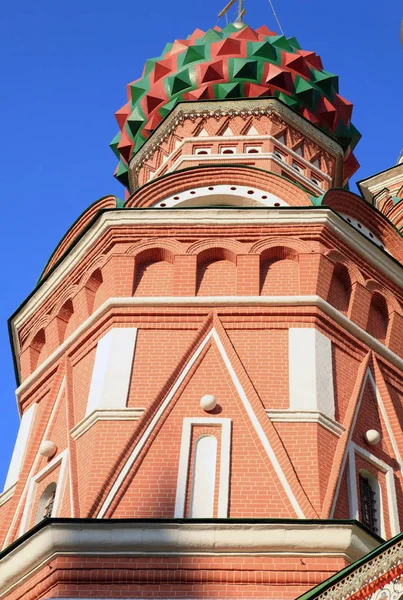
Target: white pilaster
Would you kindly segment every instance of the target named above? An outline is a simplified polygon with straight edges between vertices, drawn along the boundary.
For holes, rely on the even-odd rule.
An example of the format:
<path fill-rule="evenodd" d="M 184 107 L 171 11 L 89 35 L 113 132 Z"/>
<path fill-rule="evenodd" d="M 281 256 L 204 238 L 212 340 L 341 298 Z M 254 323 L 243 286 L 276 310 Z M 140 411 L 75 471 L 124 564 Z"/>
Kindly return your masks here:
<path fill-rule="evenodd" d="M 131 375 L 137 334 L 137 328 L 113 328 L 98 342 L 86 412 L 86 416 L 98 409 L 120 409 L 126 407 Z"/>
<path fill-rule="evenodd" d="M 334 420 L 335 415 L 331 340 L 314 328 L 289 328 L 289 375 L 290 409 L 296 411 L 317 411 Z"/>
<path fill-rule="evenodd" d="M 35 412 L 36 404 L 32 404 L 23 414 L 20 424 L 19 429 L 6 479 L 4 487 L 4 490 L 7 490 L 17 482 L 24 457 L 29 435 Z"/>

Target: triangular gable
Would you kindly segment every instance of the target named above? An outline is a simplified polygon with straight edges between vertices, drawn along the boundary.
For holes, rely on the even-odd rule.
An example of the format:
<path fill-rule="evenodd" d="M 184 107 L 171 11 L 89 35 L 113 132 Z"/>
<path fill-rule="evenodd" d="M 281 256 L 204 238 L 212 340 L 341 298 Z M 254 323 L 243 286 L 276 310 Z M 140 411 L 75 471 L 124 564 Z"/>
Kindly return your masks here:
<path fill-rule="evenodd" d="M 260 406 L 262 414 L 260 420 L 257 416 L 241 383 L 240 378 L 229 357 L 226 348 L 228 339 L 223 343 L 221 338 L 222 332 L 218 333 L 216 326 L 202 339 L 194 352 L 185 365 L 180 375 L 148 424 L 143 426 L 143 433 L 117 476 L 96 517 L 101 518 L 109 514 L 109 510 L 121 487 L 126 485 L 125 480 L 133 475 L 133 467 L 144 447 L 154 436 L 160 420 L 165 417 L 168 409 L 174 402 L 179 390 L 188 376 L 210 344 L 214 342 L 220 354 L 227 373 L 245 410 L 248 418 L 264 449 L 264 454 L 271 463 L 285 493 L 298 517 L 314 517 L 316 514 L 306 497 L 301 487 L 284 450 L 281 446 L 273 428 L 269 422 L 262 406 Z M 292 476 L 287 477 L 276 455 L 265 431 L 268 427 L 272 427 L 271 435 L 276 437 L 275 442 L 282 454 L 282 463 L 286 462 L 287 473 L 292 472 Z M 291 489 L 288 477 L 292 480 L 293 488 Z M 298 489 L 295 496 L 294 485 Z M 301 509 L 301 500 L 305 509 Z"/>
<path fill-rule="evenodd" d="M 332 510 L 330 516 L 333 517 L 336 509 L 342 477 L 347 464 L 350 474 L 350 518 L 357 518 L 358 508 L 355 481 L 355 454 L 359 455 L 360 459 L 367 461 L 386 473 L 388 494 L 390 500 L 388 508 L 384 507 L 384 510 L 388 510 L 389 525 L 393 536 L 399 531 L 399 525 L 397 512 L 391 504 L 395 503 L 396 492 L 394 487 L 393 466 L 385 462 L 386 456 L 390 456 L 400 465 L 400 479 L 402 466 L 401 457 L 384 401 L 379 391 L 368 360 L 366 364 L 365 372 L 360 384 L 360 389 L 355 403 L 350 425 L 347 429 L 344 444 L 344 456 L 338 476 L 338 481 L 333 499 Z M 381 433 L 381 441 L 376 446 L 369 446 L 365 441 L 365 432 L 372 428 Z M 393 404 L 386 399 L 389 412 L 393 411 Z M 378 366 L 378 379 L 382 376 Z"/>

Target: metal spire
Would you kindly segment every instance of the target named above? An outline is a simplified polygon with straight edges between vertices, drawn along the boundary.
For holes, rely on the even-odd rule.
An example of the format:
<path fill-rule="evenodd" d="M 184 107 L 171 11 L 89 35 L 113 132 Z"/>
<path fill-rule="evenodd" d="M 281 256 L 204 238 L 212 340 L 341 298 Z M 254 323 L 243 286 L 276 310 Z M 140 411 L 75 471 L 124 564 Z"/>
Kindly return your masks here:
<path fill-rule="evenodd" d="M 246 10 L 244 7 L 244 0 L 238 0 L 238 4 L 237 17 L 234 23 L 235 26 L 240 27 L 240 28 L 244 26 L 243 17 L 245 14 Z M 218 18 L 220 18 L 225 15 L 226 15 L 229 9 L 234 5 L 237 0 L 230 0 L 228 3 L 222 10 L 218 15 Z"/>

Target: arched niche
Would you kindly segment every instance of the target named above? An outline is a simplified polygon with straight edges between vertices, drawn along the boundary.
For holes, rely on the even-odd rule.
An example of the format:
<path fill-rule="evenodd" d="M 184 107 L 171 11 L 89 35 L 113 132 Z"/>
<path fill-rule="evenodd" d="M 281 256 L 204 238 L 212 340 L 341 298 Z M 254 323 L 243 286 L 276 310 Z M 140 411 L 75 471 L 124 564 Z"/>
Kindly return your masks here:
<path fill-rule="evenodd" d="M 231 296 L 236 295 L 236 281 L 237 277 L 236 258 L 232 252 L 225 248 L 211 248 L 203 251 L 197 257 L 196 295 L 201 296 Z"/>
<path fill-rule="evenodd" d="M 298 253 L 293 248 L 283 247 L 272 247 L 263 251 L 260 257 L 260 294 L 264 296 L 286 296 L 299 294 L 299 272 Z"/>
<path fill-rule="evenodd" d="M 367 328 L 367 332 L 372 336 L 379 340 L 380 342 L 385 343 L 387 336 L 389 321 L 389 314 L 387 302 L 384 296 L 377 292 L 373 292 L 372 298 L 369 311 Z"/>
<path fill-rule="evenodd" d="M 351 297 L 351 278 L 347 267 L 342 263 L 336 263 L 333 272 L 328 297 L 328 302 L 338 310 L 347 316 Z"/>
<path fill-rule="evenodd" d="M 55 482 L 52 482 L 46 487 L 39 500 L 35 520 L 35 525 L 44 519 L 52 517 L 54 502 L 56 494 L 56 488 L 57 486 Z"/>
<path fill-rule="evenodd" d="M 134 279 L 133 294 L 137 296 L 172 296 L 173 292 L 173 282 L 174 274 L 173 255 L 164 249 L 160 248 L 152 248 L 142 252 L 136 256 L 135 263 L 135 274 Z"/>

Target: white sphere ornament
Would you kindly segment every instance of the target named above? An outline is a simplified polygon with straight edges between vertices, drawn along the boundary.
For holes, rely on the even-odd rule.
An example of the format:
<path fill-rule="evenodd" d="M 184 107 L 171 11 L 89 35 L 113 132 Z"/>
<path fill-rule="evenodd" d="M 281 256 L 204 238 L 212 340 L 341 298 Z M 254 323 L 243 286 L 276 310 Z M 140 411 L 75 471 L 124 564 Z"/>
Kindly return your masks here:
<path fill-rule="evenodd" d="M 214 409 L 216 407 L 217 403 L 216 399 L 213 395 L 207 394 L 202 397 L 200 401 L 200 405 L 202 409 L 206 411 L 210 411 Z"/>
<path fill-rule="evenodd" d="M 44 456 L 45 457 L 50 458 L 54 456 L 57 450 L 57 446 L 54 442 L 49 440 L 46 440 L 41 443 L 39 450 L 40 455 Z"/>
<path fill-rule="evenodd" d="M 379 443 L 381 439 L 381 435 L 377 430 L 371 429 L 365 432 L 365 439 L 367 443 L 371 445 L 375 445 Z"/>

